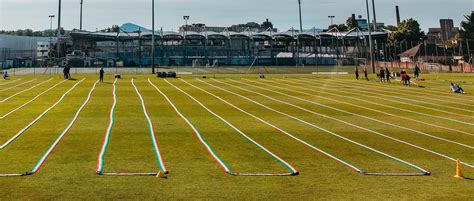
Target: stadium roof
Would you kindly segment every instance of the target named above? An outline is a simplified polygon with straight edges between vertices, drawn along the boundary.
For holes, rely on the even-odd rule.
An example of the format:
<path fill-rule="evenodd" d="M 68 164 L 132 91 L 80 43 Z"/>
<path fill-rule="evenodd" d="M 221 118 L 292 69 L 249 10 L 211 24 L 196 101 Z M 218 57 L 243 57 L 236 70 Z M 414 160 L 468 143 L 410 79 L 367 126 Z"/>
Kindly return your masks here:
<path fill-rule="evenodd" d="M 315 30 L 307 30 L 301 33 L 295 30 L 291 30 L 277 33 L 269 31 L 261 32 L 253 32 L 249 31 L 241 32 L 234 32 L 226 31 L 218 33 L 209 31 L 199 32 L 195 32 L 189 31 L 180 33 L 171 31 L 155 32 L 155 36 L 159 38 L 172 39 L 176 39 L 180 40 L 186 38 L 198 39 L 215 38 L 228 38 L 226 39 L 235 38 L 262 39 L 293 39 L 304 38 L 308 39 L 327 38 L 333 37 L 354 39 L 358 38 L 362 39 L 368 36 L 368 32 L 322 32 Z M 116 40 L 118 38 L 122 40 L 133 39 L 140 37 L 150 37 L 153 32 L 122 32 L 118 33 L 114 32 L 85 32 L 71 32 L 71 36 L 74 38 L 87 37 L 91 37 L 104 40 Z M 374 32 L 371 34 L 375 37 L 386 36 L 388 32 Z"/>

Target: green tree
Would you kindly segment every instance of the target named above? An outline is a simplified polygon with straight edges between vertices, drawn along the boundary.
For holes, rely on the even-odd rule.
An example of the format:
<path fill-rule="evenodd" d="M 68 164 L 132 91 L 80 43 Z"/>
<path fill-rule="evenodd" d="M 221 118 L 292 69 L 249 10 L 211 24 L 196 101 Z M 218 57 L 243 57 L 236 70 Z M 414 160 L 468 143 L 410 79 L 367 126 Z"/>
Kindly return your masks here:
<path fill-rule="evenodd" d="M 470 40 L 474 40 L 474 13 L 473 11 L 470 15 L 466 15 L 465 17 L 466 21 L 463 21 L 461 24 L 461 29 L 459 34 L 460 38 L 464 40 L 468 39 Z"/>
<path fill-rule="evenodd" d="M 423 40 L 425 37 L 425 33 L 421 30 L 420 25 L 417 21 L 412 18 L 402 21 L 398 27 L 396 27 L 396 30 L 392 32 L 389 36 L 389 41 L 393 44 L 397 42 L 403 41 L 416 42 Z M 393 29 L 393 27 L 390 28 Z"/>
<path fill-rule="evenodd" d="M 390 25 L 388 25 L 384 27 L 385 30 L 386 28 L 386 30 L 394 32 L 398 30 L 398 27 L 396 26 Z"/>
<path fill-rule="evenodd" d="M 346 24 L 349 29 L 353 29 L 354 28 L 359 27 L 358 23 L 355 18 L 355 17 L 352 16 L 348 18 L 346 22 Z"/>
<path fill-rule="evenodd" d="M 33 31 L 30 29 L 26 29 L 24 32 L 25 35 L 28 36 L 33 36 Z"/>
<path fill-rule="evenodd" d="M 328 30 L 330 30 L 334 28 L 337 28 L 337 30 L 342 32 L 344 31 L 348 31 L 349 29 L 349 27 L 344 24 L 338 24 L 340 25 L 334 24 L 332 26 L 331 24 L 328 28 Z"/>

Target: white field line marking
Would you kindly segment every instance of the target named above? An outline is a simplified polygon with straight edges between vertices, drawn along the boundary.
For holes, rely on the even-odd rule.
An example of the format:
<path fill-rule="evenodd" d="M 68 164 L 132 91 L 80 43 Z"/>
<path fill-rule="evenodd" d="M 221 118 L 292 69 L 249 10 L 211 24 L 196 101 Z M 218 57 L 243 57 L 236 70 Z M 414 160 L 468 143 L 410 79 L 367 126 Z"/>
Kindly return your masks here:
<path fill-rule="evenodd" d="M 211 110 L 199 101 L 189 94 L 171 83 L 165 79 L 165 82 L 172 86 L 193 100 L 210 113 L 228 125 L 248 140 L 250 141 L 261 149 L 265 152 L 273 157 L 283 164 L 287 167 L 289 167 L 292 171 L 293 172 L 298 172 L 297 170 L 284 160 L 261 145 L 248 136 L 242 131 L 226 120 Z"/>
<path fill-rule="evenodd" d="M 238 107 L 233 104 L 214 94 L 201 88 L 194 85 L 182 79 L 180 79 L 180 80 L 197 89 L 216 98 L 230 106 L 251 117 L 275 129 L 286 135 L 291 138 L 305 145 L 310 148 L 319 152 L 326 156 L 343 164 L 351 168 L 357 172 L 362 173 L 364 171 L 340 159 L 321 149 L 314 146 L 299 138 L 280 128 L 266 121 L 261 118 L 254 115 Z"/>
<path fill-rule="evenodd" d="M 17 80 L 9 81 L 4 83 L 0 83 L 0 87 L 1 86 L 9 84 L 14 83 L 23 79 L 15 79 Z"/>
<path fill-rule="evenodd" d="M 402 116 L 400 116 L 390 113 L 379 110 L 374 109 L 367 107 L 346 102 L 330 98 L 323 96 L 317 96 L 317 98 L 318 97 L 332 101 L 341 103 L 371 111 L 380 113 L 388 116 L 406 119 L 407 120 L 423 124 L 435 127 L 452 131 L 472 136 L 474 136 L 474 134 L 472 133 L 467 132 L 454 129 L 442 126 L 429 123 L 414 119 Z M 280 82 L 268 81 L 270 82 L 281 85 L 290 87 L 309 91 L 316 92 L 315 90 L 310 89 L 294 85 L 285 84 Z M 321 90 L 322 91 L 317 91 L 317 92 L 335 96 L 343 98 L 348 98 L 356 100 L 358 99 L 348 96 L 340 95 L 335 93 L 331 93 L 325 92 Z M 296 84 L 300 84 L 291 81 L 280 79 L 275 79 L 277 80 L 289 83 Z M 365 101 L 364 99 L 364 102 L 371 103 L 370 101 Z M 311 94 L 311 95 L 316 97 L 316 96 L 316 95 Z M 373 103 L 372 103 L 374 105 L 378 105 Z"/>
<path fill-rule="evenodd" d="M 32 126 L 36 123 L 44 116 L 50 111 L 62 102 L 66 96 L 68 94 L 78 85 L 86 79 L 84 78 L 78 82 L 65 93 L 62 96 L 58 101 L 49 108 L 46 110 L 41 114 L 34 120 L 21 130 L 14 136 L 5 143 L 4 144 L 0 146 L 0 150 L 2 150 L 7 146 L 10 144 L 19 137 L 25 132 Z"/>
<path fill-rule="evenodd" d="M 298 97 L 290 95 L 277 91 L 261 87 L 256 85 L 252 85 L 245 83 L 241 83 L 244 84 L 248 86 L 252 86 L 256 88 L 268 91 L 288 97 L 305 102 L 327 108 L 350 115 L 359 117 L 377 122 L 402 129 L 416 133 L 429 137 L 439 140 L 447 142 L 461 146 L 472 149 L 474 149 L 474 147 L 461 143 L 443 138 L 436 136 L 431 135 L 420 131 L 397 125 L 366 116 L 347 111 L 333 107 L 323 104 L 311 101 Z M 316 96 L 308 93 L 297 91 L 286 89 L 282 87 L 278 87 L 276 86 L 263 83 L 255 82 L 256 81 L 251 81 L 250 82 L 254 83 L 281 89 L 289 91 L 292 91 L 296 93 L 312 96 L 320 98 L 319 96 Z M 248 81 L 250 80 L 245 79 L 244 80 Z M 308 110 L 311 111 L 313 110 Z"/>
<path fill-rule="evenodd" d="M 358 87 L 350 86 L 355 88 L 357 89 L 349 89 L 345 88 L 341 90 L 352 90 L 352 91 L 356 90 L 363 91 L 366 96 L 375 97 L 379 98 L 384 97 L 390 98 L 391 101 L 408 105 L 427 109 L 436 111 L 449 114 L 454 115 L 471 118 L 474 118 L 474 116 L 470 115 L 462 114 L 460 113 L 450 112 L 443 109 L 438 109 L 426 106 L 415 104 L 404 102 L 402 102 L 395 99 L 399 99 L 404 100 L 412 102 L 417 102 L 421 103 L 423 101 L 417 101 L 410 99 L 399 97 L 398 97 L 387 95 L 382 94 L 382 92 L 379 93 L 366 91 L 371 89 L 367 89 Z M 444 106 L 438 105 L 438 104 L 423 102 L 424 103 L 441 107 L 450 108 L 454 108 L 456 107 Z M 335 83 L 331 83 L 331 85 L 339 86 L 344 87 L 348 85 L 342 85 L 344 84 Z M 463 109 L 457 109 L 459 110 L 463 110 L 472 113 L 472 111 Z M 373 94 L 374 95 L 369 95 L 369 94 Z"/>
<path fill-rule="evenodd" d="M 63 83 L 68 80 L 64 80 L 60 82 L 51 87 L 39 94 L 29 101 L 18 107 L 11 111 L 0 117 L 0 120 L 2 120 L 4 119 L 13 113 L 23 108 L 39 98 L 46 93 L 52 90 L 58 86 L 59 85 Z"/>
<path fill-rule="evenodd" d="M 19 84 L 8 88 L 2 89 L 1 88 L 0 92 L 4 92 L 15 88 L 19 87 L 23 85 L 25 85 L 34 81 L 38 79 L 35 79 L 37 78 L 30 80 Z"/>
<path fill-rule="evenodd" d="M 461 102 L 474 102 L 474 100 L 470 100 L 466 98 L 459 98 L 453 97 L 453 95 L 457 95 L 450 92 L 447 92 L 444 93 L 440 92 L 435 92 L 438 90 L 433 90 L 433 88 L 428 88 L 431 90 L 429 91 L 424 90 L 422 91 L 417 91 L 413 90 L 409 92 L 415 94 L 423 95 L 423 97 L 427 97 L 427 96 L 431 97 L 435 97 L 444 96 L 448 95 L 450 100 L 457 100 Z M 370 85 L 381 89 L 393 89 L 393 88 L 385 86 L 386 85 Z M 444 88 L 446 88 L 446 91 L 449 91 L 450 89 L 449 83 L 446 85 L 444 85 Z M 361 83 L 360 83 L 354 82 L 360 86 L 364 85 Z M 342 81 L 344 81 L 340 79 L 334 78 L 334 79 Z M 468 106 L 473 106 L 472 104 Z M 419 88 L 414 88 L 417 89 Z M 442 99 L 437 99 L 440 100 Z M 460 102 L 455 102 L 458 103 Z"/>
<path fill-rule="evenodd" d="M 403 160 L 390 155 L 355 141 L 337 134 L 333 132 L 301 119 L 280 111 L 272 108 L 247 97 L 220 87 L 210 84 L 208 85 L 210 85 L 227 92 L 230 93 L 247 100 L 267 109 L 277 113 L 295 120 L 300 122 L 304 124 L 327 133 L 334 136 L 352 143 L 362 147 L 379 154 L 389 158 L 400 162 L 406 164 L 411 164 Z M 230 86 L 235 88 L 255 94 L 259 94 L 256 92 L 237 86 L 227 83 L 219 81 L 215 79 L 212 79 L 213 81 Z M 423 169 L 414 165 L 413 166 L 423 170 Z M 264 96 L 266 95 L 260 94 Z"/>
<path fill-rule="evenodd" d="M 369 87 L 364 87 L 356 85 L 352 85 L 350 86 L 358 89 L 369 90 L 374 91 L 369 93 L 376 93 L 380 95 L 381 96 L 393 98 L 419 103 L 432 105 L 444 108 L 447 108 L 457 110 L 464 111 L 472 113 L 474 112 L 473 110 L 464 109 L 462 108 L 443 105 L 423 101 L 410 98 L 405 98 L 401 96 L 407 96 L 414 97 L 408 93 L 404 94 L 391 91 L 384 91 L 380 89 L 376 89 L 376 88 L 371 86 Z M 333 80 L 332 83 L 337 83 L 338 86 L 346 86 L 351 83 L 348 82 L 338 81 Z M 449 101 L 437 99 L 434 98 L 422 97 L 427 99 L 444 102 L 449 103 L 454 103 L 451 101 Z M 465 104 L 456 102 L 456 104 L 461 105 L 472 107 L 474 105 Z M 389 93 L 394 94 L 398 94 L 398 96 L 394 95 L 386 95 Z"/>
<path fill-rule="evenodd" d="M 37 84 L 29 88 L 25 89 L 10 96 L 0 101 L 0 103 L 4 103 L 5 102 L 12 98 L 13 98 L 21 94 L 34 89 L 35 88 L 51 81 L 52 80 L 54 79 L 52 78 L 50 79 L 45 81 Z"/>
<path fill-rule="evenodd" d="M 422 106 L 413 105 L 411 104 L 402 102 L 391 99 L 384 98 L 375 96 L 366 95 L 363 93 L 356 93 L 346 92 L 348 91 L 352 91 L 359 92 L 359 91 L 351 89 L 345 89 L 344 91 L 340 90 L 339 92 L 347 93 L 352 94 L 358 95 L 370 98 L 374 98 L 378 99 L 383 100 L 394 102 L 402 104 L 415 106 L 418 107 L 424 107 Z M 425 116 L 429 116 L 446 120 L 455 122 L 472 126 L 474 126 L 474 123 L 466 122 L 458 120 L 452 119 L 445 117 L 438 116 L 436 115 L 432 115 L 424 113 L 413 111 L 405 109 L 400 108 L 398 109 L 413 113 L 427 115 Z M 304 82 L 310 83 L 311 84 L 315 84 L 315 83 L 302 80 Z M 437 110 L 436 109 L 425 107 L 425 108 L 433 110 Z M 466 115 L 462 115 L 454 113 L 454 115 L 464 116 Z M 316 88 L 326 89 L 328 88 L 318 87 Z M 450 112 L 443 111 L 441 112 L 448 113 Z"/>
<path fill-rule="evenodd" d="M 110 138 L 111 133 L 114 125 L 114 114 L 117 103 L 117 89 L 116 84 L 118 79 L 116 77 L 113 83 L 113 103 L 109 113 L 109 121 L 108 125 L 103 144 L 102 143 L 100 154 L 99 152 L 96 170 L 96 174 L 103 175 L 105 156 Z"/>
<path fill-rule="evenodd" d="M 90 90 L 87 96 L 87 97 L 83 103 L 76 112 L 74 116 L 68 125 L 62 132 L 60 135 L 54 142 L 47 151 L 43 154 L 42 158 L 38 161 L 36 165 L 29 174 L 33 174 L 37 173 L 46 160 L 64 137 L 74 125 L 76 122 L 79 116 L 83 110 L 89 102 L 96 87 L 99 82 L 100 81 L 96 81 Z"/>
<path fill-rule="evenodd" d="M 474 102 L 473 100 L 459 99 L 452 97 L 453 95 L 453 93 L 447 92 L 443 92 L 438 90 L 434 90 L 437 88 L 430 88 L 432 89 L 429 93 L 423 90 L 416 88 L 409 88 L 411 89 L 415 89 L 416 90 L 410 92 L 412 93 L 416 93 L 424 95 L 430 95 L 432 96 L 436 94 L 441 95 L 450 95 L 450 98 L 462 101 L 467 101 Z M 390 88 L 393 87 L 397 89 L 402 89 L 400 90 L 406 89 L 406 87 L 397 85 L 389 85 L 392 87 L 380 86 L 388 89 L 392 89 L 394 88 Z M 370 81 L 371 86 L 378 86 L 376 85 L 371 83 Z M 445 91 L 449 91 L 449 86 L 448 89 Z M 334 79 L 339 79 L 337 78 L 331 78 Z M 358 82 L 353 82 L 356 83 Z"/>
<path fill-rule="evenodd" d="M 174 110 L 186 123 L 193 131 L 196 135 L 201 143 L 203 144 L 210 155 L 216 160 L 226 173 L 231 174 L 232 174 L 231 170 L 227 166 L 219 157 L 207 143 L 195 126 L 186 118 L 171 100 L 169 97 L 154 84 L 153 84 L 149 78 L 148 79 L 149 84 L 153 86 L 165 99 Z"/>
<path fill-rule="evenodd" d="M 455 103 L 459 105 L 461 105 L 469 107 L 474 107 L 474 104 L 467 104 L 462 102 L 468 102 L 473 101 L 466 98 L 467 99 L 460 99 L 450 96 L 448 100 L 440 98 L 439 99 L 440 95 L 427 94 L 415 95 L 420 93 L 409 91 L 409 93 L 404 94 L 397 91 L 393 90 L 393 88 L 387 88 L 383 85 L 370 85 L 369 87 L 373 90 L 379 91 L 382 90 L 391 90 L 386 92 L 390 93 L 405 96 L 415 97 L 414 101 L 415 100 L 422 98 L 420 99 L 426 99 L 431 100 L 448 103 L 454 103 L 453 100 L 459 100 L 456 102 L 454 102 Z M 346 80 L 334 79 L 337 82 L 344 84 L 350 83 L 353 84 L 352 82 Z M 356 83 L 354 84 L 358 87 L 363 87 L 365 86 L 361 83 Z M 450 89 L 448 86 L 448 90 Z"/>
<path fill-rule="evenodd" d="M 432 97 L 436 96 L 437 97 L 440 95 L 444 96 L 449 95 L 449 99 L 453 100 L 457 100 L 463 102 L 474 102 L 473 100 L 457 98 L 453 97 L 453 93 L 444 93 L 438 92 L 438 93 L 434 90 L 430 90 L 430 92 L 423 91 L 419 91 L 411 90 L 410 93 L 423 95 L 423 98 L 427 98 L 427 96 Z M 405 87 L 394 87 L 393 85 L 389 85 L 392 87 L 388 87 L 383 85 L 381 86 L 368 83 L 371 85 L 367 85 L 371 87 L 376 87 L 382 89 L 386 89 L 390 90 L 397 89 L 405 90 L 407 88 Z M 359 86 L 363 86 L 363 84 L 358 82 L 348 81 L 346 81 L 347 83 L 359 85 Z M 335 78 L 332 79 L 337 80 L 343 81 L 343 80 Z M 448 91 L 449 90 L 449 86 L 448 86 L 446 91 Z M 468 105 L 467 103 L 467 105 L 472 107 L 474 105 Z M 457 102 L 455 102 L 459 104 L 461 103 Z M 411 88 L 409 89 L 413 89 L 415 88 Z"/>
<path fill-rule="evenodd" d="M 163 158 L 158 144 L 155 132 L 153 123 L 148 113 L 146 106 L 145 101 L 134 81 L 134 78 L 132 78 L 131 82 L 139 98 L 144 115 L 146 117 L 148 126 L 149 126 L 148 130 L 149 130 L 151 135 L 152 141 L 155 151 L 156 157 L 159 162 L 159 164 L 158 164 L 162 169 L 164 174 L 168 174 L 168 169 L 167 169 Z"/>

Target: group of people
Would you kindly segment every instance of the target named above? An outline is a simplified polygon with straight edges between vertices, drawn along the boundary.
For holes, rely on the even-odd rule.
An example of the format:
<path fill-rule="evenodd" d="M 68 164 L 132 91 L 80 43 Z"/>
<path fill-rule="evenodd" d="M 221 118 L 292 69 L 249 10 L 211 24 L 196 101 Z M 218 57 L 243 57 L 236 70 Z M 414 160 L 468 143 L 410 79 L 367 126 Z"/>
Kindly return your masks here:
<path fill-rule="evenodd" d="M 377 75 L 380 80 L 380 82 L 391 82 L 392 76 L 392 75 L 388 67 L 384 67 L 386 68 L 380 68 L 379 72 Z M 401 79 L 401 83 L 402 81 L 403 85 L 410 86 L 411 78 L 405 69 L 400 72 Z M 413 69 L 415 79 L 419 79 L 421 72 L 421 70 L 418 65 L 415 65 Z M 357 80 L 361 79 L 360 78 L 360 75 L 359 68 L 357 65 L 355 68 L 355 75 Z M 369 81 L 368 75 L 368 71 L 366 67 L 364 67 L 363 72 L 365 79 L 365 80 Z"/>
<path fill-rule="evenodd" d="M 391 78 L 391 73 L 389 69 L 388 68 L 387 66 L 385 69 L 383 68 L 380 69 L 379 73 L 378 77 L 379 76 L 381 82 L 390 82 Z"/>
<path fill-rule="evenodd" d="M 392 78 L 392 76 L 390 71 L 387 66 L 384 68 L 380 68 L 380 70 L 378 74 L 377 75 L 380 80 L 380 82 L 390 82 Z M 406 70 L 403 69 L 400 73 L 402 85 L 409 86 L 411 85 L 411 77 Z M 464 94 L 465 92 L 463 88 L 459 85 L 454 83 L 451 83 L 451 92 L 456 93 L 460 93 Z M 421 71 L 420 67 L 416 64 L 413 68 L 414 79 L 419 80 L 420 78 Z M 355 75 L 357 80 L 361 79 L 360 78 L 359 66 L 356 65 L 355 70 Z M 368 71 L 366 67 L 364 67 L 363 72 L 365 80 L 370 81 L 369 77 L 368 76 Z"/>
<path fill-rule="evenodd" d="M 363 70 L 364 78 L 365 79 L 368 81 L 369 81 L 368 75 L 368 71 L 366 67 L 365 66 Z M 359 80 L 360 77 L 358 65 L 357 67 L 356 65 L 355 70 L 356 79 Z"/>
<path fill-rule="evenodd" d="M 382 67 L 378 76 L 379 77 L 381 82 L 390 82 L 391 78 L 391 73 L 389 69 L 387 68 L 383 69 Z M 364 78 L 365 80 L 370 81 L 369 77 L 368 76 L 368 71 L 366 67 L 365 66 L 363 70 Z M 356 79 L 358 80 L 360 79 L 360 75 L 359 68 L 358 66 L 355 67 L 355 71 Z"/>
<path fill-rule="evenodd" d="M 63 69 L 64 79 L 70 79 L 72 78 L 70 73 L 70 69 L 71 69 L 69 65 L 67 64 L 66 64 Z M 101 68 L 99 72 L 99 78 L 100 82 L 104 82 L 104 76 L 105 72 L 103 68 Z M 5 76 L 4 74 L 4 78 L 5 80 Z"/>

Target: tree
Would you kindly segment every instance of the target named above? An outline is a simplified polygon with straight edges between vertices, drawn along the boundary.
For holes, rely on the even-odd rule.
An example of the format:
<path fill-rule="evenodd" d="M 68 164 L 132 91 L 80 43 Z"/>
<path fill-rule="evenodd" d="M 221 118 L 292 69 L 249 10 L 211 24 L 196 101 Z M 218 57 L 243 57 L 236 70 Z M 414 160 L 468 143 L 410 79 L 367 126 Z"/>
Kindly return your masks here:
<path fill-rule="evenodd" d="M 465 17 L 466 21 L 463 21 L 461 24 L 461 29 L 459 33 L 460 38 L 464 40 L 468 39 L 469 40 L 474 40 L 474 13 L 473 11 L 470 15 L 466 15 Z"/>
<path fill-rule="evenodd" d="M 33 36 L 33 31 L 31 29 L 27 29 L 24 31 L 24 35 L 29 36 Z"/>
<path fill-rule="evenodd" d="M 359 27 L 359 25 L 356 19 L 355 20 L 355 16 L 352 16 L 348 18 L 346 22 L 346 24 L 348 28 L 348 29 L 352 29 L 358 27 Z"/>
<path fill-rule="evenodd" d="M 396 27 L 396 30 L 391 33 L 390 33 L 389 37 L 390 43 L 394 44 L 401 41 L 416 42 L 423 40 L 425 37 L 425 35 L 423 31 L 421 31 L 420 25 L 417 21 L 412 18 L 402 21 L 398 27 Z"/>
<path fill-rule="evenodd" d="M 330 30 L 334 28 L 337 28 L 337 30 L 343 32 L 343 31 L 347 31 L 349 30 L 348 26 L 344 25 L 346 24 L 342 24 L 336 25 L 338 24 L 332 24 L 334 25 L 330 25 L 328 28 L 328 30 Z"/>
<path fill-rule="evenodd" d="M 388 25 L 383 28 L 389 31 L 394 32 L 398 30 L 398 27 L 393 25 Z"/>

